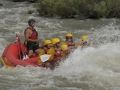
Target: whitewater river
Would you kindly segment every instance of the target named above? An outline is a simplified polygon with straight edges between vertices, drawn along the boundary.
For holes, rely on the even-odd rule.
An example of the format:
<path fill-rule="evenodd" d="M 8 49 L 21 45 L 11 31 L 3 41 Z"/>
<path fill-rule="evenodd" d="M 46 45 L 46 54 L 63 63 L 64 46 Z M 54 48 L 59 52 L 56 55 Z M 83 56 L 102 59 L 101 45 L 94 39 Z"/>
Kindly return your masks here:
<path fill-rule="evenodd" d="M 92 46 L 81 50 L 81 47 L 79 47 L 72 53 L 70 55 L 65 61 L 60 63 L 60 66 L 53 71 L 40 68 L 36 67 L 27 67 L 17 66 L 17 67 L 13 69 L 2 67 L 0 68 L 0 90 L 120 90 L 120 20 L 118 19 L 105 19 L 93 20 L 87 19 L 87 20 L 65 19 L 51 19 L 39 17 L 38 13 L 37 13 L 35 8 L 33 8 L 33 4 L 30 4 L 26 2 L 19 3 L 17 2 L 13 2 L 15 3 L 5 0 L 0 0 L 0 1 L 3 5 L 4 6 L 0 6 L 0 57 L 6 47 L 6 46 L 15 41 L 15 32 L 19 32 L 23 43 L 24 39 L 23 33 L 25 28 L 28 27 L 27 21 L 33 17 L 36 21 L 36 27 L 34 27 L 38 30 L 40 41 L 40 45 L 42 44 L 45 39 L 51 39 L 55 37 L 59 37 L 63 42 L 65 39 L 65 35 L 68 33 L 72 33 L 75 41 L 77 43 L 81 42 L 80 41 L 80 37 L 83 35 L 88 35 L 91 40 Z M 28 11 L 33 11 L 33 13 L 28 15 Z"/>

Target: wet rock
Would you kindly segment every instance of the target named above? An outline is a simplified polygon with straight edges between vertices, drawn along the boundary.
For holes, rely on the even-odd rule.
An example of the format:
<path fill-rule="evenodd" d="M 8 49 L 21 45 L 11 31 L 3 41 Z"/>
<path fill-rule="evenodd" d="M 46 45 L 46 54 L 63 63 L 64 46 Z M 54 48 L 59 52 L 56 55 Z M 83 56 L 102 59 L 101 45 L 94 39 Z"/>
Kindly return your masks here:
<path fill-rule="evenodd" d="M 2 6 L 4 5 L 0 3 L 0 6 Z"/>
<path fill-rule="evenodd" d="M 34 11 L 28 11 L 28 14 L 30 14 L 34 13 Z"/>
<path fill-rule="evenodd" d="M 76 19 L 83 20 L 88 18 L 88 16 L 84 14 L 80 14 L 76 16 Z"/>
<path fill-rule="evenodd" d="M 88 18 L 92 19 L 96 19 L 97 17 L 97 13 L 94 11 L 92 11 L 88 13 Z"/>

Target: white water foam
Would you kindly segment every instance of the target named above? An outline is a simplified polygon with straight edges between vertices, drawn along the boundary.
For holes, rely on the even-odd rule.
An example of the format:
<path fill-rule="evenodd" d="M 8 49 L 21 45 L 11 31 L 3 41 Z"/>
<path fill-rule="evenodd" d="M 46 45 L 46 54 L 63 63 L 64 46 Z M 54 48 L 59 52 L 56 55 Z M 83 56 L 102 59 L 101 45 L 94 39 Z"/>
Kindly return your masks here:
<path fill-rule="evenodd" d="M 78 43 L 80 39 L 81 35 L 85 34 L 89 36 L 91 40 L 92 46 L 81 50 L 81 47 L 79 47 L 72 53 L 69 56 L 65 61 L 61 62 L 59 66 L 53 71 L 46 69 L 35 67 L 29 67 L 31 66 L 26 67 L 18 66 L 14 69 L 10 69 L 3 67 L 0 70 L 0 89 L 3 90 L 57 90 L 120 90 L 120 36 L 120 26 L 116 23 L 120 20 L 98 20 L 93 22 L 95 23 L 89 23 L 94 21 L 90 20 L 84 20 L 80 21 L 76 20 L 72 20 L 47 19 L 39 17 L 35 17 L 38 15 L 29 15 L 25 12 L 28 12 L 26 11 L 32 8 L 34 12 L 34 8 L 26 6 L 17 8 L 13 5 L 12 9 L 6 8 L 0 8 L 1 16 L 0 21 L 1 19 L 0 25 L 1 23 L 0 30 L 1 30 L 0 37 L 0 55 L 2 55 L 2 53 L 6 46 L 9 44 L 9 40 L 13 37 L 14 33 L 16 30 L 23 34 L 23 30 L 26 28 L 28 19 L 32 18 L 36 19 L 38 23 L 36 28 L 40 34 L 42 39 L 41 41 L 46 39 L 47 38 L 57 37 L 56 36 L 60 37 L 63 42 L 65 38 L 65 34 L 68 32 L 73 32 L 74 36 L 74 40 Z M 97 22 L 98 21 L 103 24 L 97 25 L 101 28 L 96 28 L 95 26 Z M 90 27 L 89 24 L 92 26 L 88 29 L 87 27 Z M 74 28 L 69 26 L 71 25 L 75 27 Z M 106 25 L 105 22 L 110 23 Z M 82 24 L 84 26 L 79 26 Z M 76 23 L 75 25 L 73 24 Z"/>

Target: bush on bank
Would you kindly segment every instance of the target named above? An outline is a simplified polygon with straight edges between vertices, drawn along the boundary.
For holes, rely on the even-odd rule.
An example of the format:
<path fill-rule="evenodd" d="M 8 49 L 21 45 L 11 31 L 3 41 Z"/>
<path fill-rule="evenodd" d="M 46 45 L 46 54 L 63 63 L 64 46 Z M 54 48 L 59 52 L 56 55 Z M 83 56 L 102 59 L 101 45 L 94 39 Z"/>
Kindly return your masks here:
<path fill-rule="evenodd" d="M 37 0 L 36 4 L 35 5 L 35 6 L 37 9 L 40 15 L 40 16 L 49 17 L 54 17 L 58 16 L 56 17 L 67 18 L 72 18 L 78 16 L 80 17 L 82 15 L 86 16 L 88 18 L 120 18 L 120 0 Z"/>
<path fill-rule="evenodd" d="M 37 8 L 40 15 L 40 16 L 51 17 L 58 16 L 59 18 L 59 16 L 63 18 L 74 17 L 74 15 L 78 15 L 79 13 L 79 9 L 77 8 L 82 8 L 81 5 L 82 7 L 81 3 L 82 4 L 84 0 L 38 0 L 35 6 L 37 7 L 35 8 Z"/>

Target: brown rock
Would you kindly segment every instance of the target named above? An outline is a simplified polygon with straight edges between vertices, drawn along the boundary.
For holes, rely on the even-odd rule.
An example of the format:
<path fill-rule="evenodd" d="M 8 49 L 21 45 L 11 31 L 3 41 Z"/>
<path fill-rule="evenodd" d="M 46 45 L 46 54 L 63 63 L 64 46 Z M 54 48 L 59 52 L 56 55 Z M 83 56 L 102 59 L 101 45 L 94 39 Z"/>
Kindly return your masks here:
<path fill-rule="evenodd" d="M 0 3 L 0 6 L 2 6 L 4 5 Z"/>

